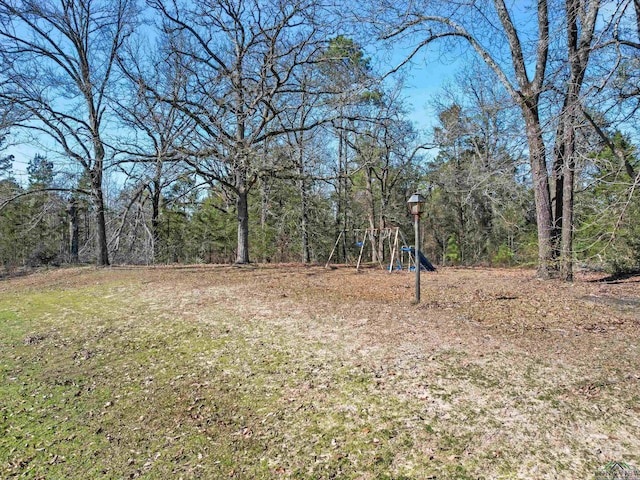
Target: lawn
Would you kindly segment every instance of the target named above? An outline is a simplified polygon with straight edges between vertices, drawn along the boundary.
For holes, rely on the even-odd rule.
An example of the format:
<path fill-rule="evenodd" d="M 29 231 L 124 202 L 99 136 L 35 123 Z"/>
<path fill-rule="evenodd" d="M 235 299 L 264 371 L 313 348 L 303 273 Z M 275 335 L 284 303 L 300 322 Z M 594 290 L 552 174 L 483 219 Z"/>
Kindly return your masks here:
<path fill-rule="evenodd" d="M 111 478 L 488 479 L 588 479 L 608 461 L 623 461 L 640 467 L 640 277 L 611 280 L 595 274 L 580 274 L 575 284 L 537 281 L 532 271 L 499 269 L 444 269 L 422 277 L 422 304 L 413 306 L 413 276 L 406 273 L 284 265 L 236 268 L 227 266 L 77 268 L 53 270 L 0 280 L 0 477 L 63 479 Z"/>

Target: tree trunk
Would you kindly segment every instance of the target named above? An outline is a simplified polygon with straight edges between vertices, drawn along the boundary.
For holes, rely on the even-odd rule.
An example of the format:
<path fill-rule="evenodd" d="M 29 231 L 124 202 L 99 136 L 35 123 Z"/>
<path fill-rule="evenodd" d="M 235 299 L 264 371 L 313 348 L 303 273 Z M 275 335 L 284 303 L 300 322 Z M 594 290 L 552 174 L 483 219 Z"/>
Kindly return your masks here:
<path fill-rule="evenodd" d="M 555 142 L 561 145 L 555 153 L 554 163 L 556 176 L 556 200 L 554 226 L 559 230 L 556 234 L 558 239 L 554 245 L 558 251 L 558 257 L 560 261 L 560 278 L 566 281 L 573 281 L 573 240 L 574 208 L 575 158 L 575 124 L 577 120 L 578 96 L 572 81 L 570 82 L 559 121 L 561 125 L 558 129 L 559 139 Z"/>
<path fill-rule="evenodd" d="M 262 263 L 268 263 L 270 259 L 267 253 L 268 248 L 267 231 L 267 218 L 269 206 L 269 191 L 268 180 L 265 176 L 261 181 L 260 190 L 261 201 L 260 216 L 261 242 L 261 247 Z"/>
<path fill-rule="evenodd" d="M 71 197 L 69 201 L 68 209 L 69 217 L 69 237 L 70 243 L 69 247 L 70 263 L 75 264 L 79 262 L 79 230 L 77 206 L 77 202 L 75 198 Z"/>
<path fill-rule="evenodd" d="M 573 244 L 574 190 L 574 181 L 575 169 L 574 154 L 567 156 L 567 163 L 564 169 L 563 216 L 561 255 L 561 261 L 560 270 L 561 278 L 566 281 L 573 281 Z"/>
<path fill-rule="evenodd" d="M 343 173 L 342 177 L 343 185 L 342 189 L 344 198 L 343 209 L 343 224 L 342 228 L 346 233 L 352 226 L 349 215 L 351 206 L 350 203 L 350 184 L 348 158 L 348 145 L 347 132 L 343 132 L 344 137 L 343 142 L 342 156 L 343 158 Z M 346 250 L 345 252 L 345 260 L 346 258 Z"/>
<path fill-rule="evenodd" d="M 344 159 L 345 154 L 344 135 L 341 122 L 338 132 L 338 184 L 336 217 L 337 235 L 342 231 L 344 231 L 346 236 L 346 218 L 347 214 L 346 195 L 346 170 L 343 166 L 347 163 Z M 342 251 L 342 259 L 346 264 L 347 256 L 346 242 L 343 241 L 342 245 L 339 248 L 338 252 Z"/>
<path fill-rule="evenodd" d="M 108 253 L 108 247 L 106 229 L 106 224 L 104 206 L 104 199 L 102 187 L 102 175 L 101 171 L 96 172 L 95 170 L 91 172 L 91 180 L 92 202 L 95 209 L 96 237 L 96 266 L 106 267 L 110 265 Z"/>
<path fill-rule="evenodd" d="M 387 228 L 386 215 L 386 206 L 387 202 L 386 201 L 384 191 L 381 195 L 381 201 L 380 212 L 378 222 L 378 227 L 381 233 L 383 229 Z M 384 262 L 384 241 L 380 240 L 378 243 L 378 259 Z"/>
<path fill-rule="evenodd" d="M 387 154 L 385 165 L 381 173 L 380 184 L 380 195 L 379 222 L 379 229 L 381 230 L 387 227 L 387 213 L 391 188 L 388 186 L 389 180 L 389 158 Z M 384 242 L 380 241 L 378 244 L 378 258 L 384 260 Z"/>
<path fill-rule="evenodd" d="M 553 184 L 552 186 L 554 194 L 552 198 L 552 220 L 553 224 L 552 235 L 552 244 L 554 251 L 554 258 L 559 258 L 561 255 L 561 240 L 563 228 L 563 209 L 564 201 L 565 179 L 564 175 L 565 171 L 564 165 L 565 153 L 565 123 L 562 117 L 560 118 L 556 132 L 556 138 L 554 150 L 554 155 L 552 176 Z M 566 108 L 566 101 L 563 107 L 563 113 Z"/>
<path fill-rule="evenodd" d="M 308 198 L 307 183 L 304 160 L 305 148 L 305 143 L 304 132 L 301 132 L 298 141 L 298 147 L 297 151 L 298 155 L 298 172 L 300 176 L 300 184 L 299 182 L 301 205 L 301 236 L 302 258 L 303 263 L 307 264 L 311 262 L 311 258 L 309 240 Z"/>
<path fill-rule="evenodd" d="M 546 168 L 545 150 L 537 107 L 530 105 L 524 105 L 523 111 L 525 119 L 527 138 L 528 143 L 536 212 L 538 240 L 538 277 L 542 279 L 549 279 L 555 277 L 556 268 L 551 238 L 552 228 L 552 214 L 548 176 Z"/>
<path fill-rule="evenodd" d="M 311 256 L 310 252 L 308 224 L 309 224 L 308 211 L 308 200 L 307 183 L 303 176 L 300 183 L 301 201 L 301 235 L 303 259 L 303 263 L 307 264 L 311 262 Z M 304 171 L 301 167 L 301 174 L 304 175 Z"/>
<path fill-rule="evenodd" d="M 640 0 L 634 0 L 634 6 L 636 19 L 637 31 L 639 37 L 640 35 Z"/>
<path fill-rule="evenodd" d="M 153 189 L 151 197 L 152 199 L 152 212 L 151 223 L 152 245 L 152 251 L 153 263 L 156 263 L 158 256 L 158 251 L 160 239 L 159 219 L 160 211 L 161 188 L 159 182 L 153 182 Z"/>
<path fill-rule="evenodd" d="M 246 188 L 244 186 L 238 190 L 236 203 L 237 209 L 238 228 L 237 231 L 237 249 L 236 264 L 246 264 L 250 263 L 249 258 L 249 223 L 248 200 L 248 193 Z"/>
<path fill-rule="evenodd" d="M 578 0 L 566 0 L 565 5 L 567 18 L 566 33 L 567 37 L 568 59 L 570 74 L 566 87 L 566 95 L 561 120 L 563 124 L 563 186 L 561 260 L 560 271 L 562 279 L 569 281 L 573 281 L 574 192 L 576 157 L 576 139 L 575 132 L 580 104 L 580 93 L 591 51 L 597 17 L 600 10 L 600 1 L 594 0 L 586 4 Z"/>
<path fill-rule="evenodd" d="M 369 226 L 372 230 L 370 237 L 372 249 L 372 262 L 378 262 L 378 235 L 375 234 L 376 223 L 375 200 L 373 192 L 372 172 L 371 168 L 365 168 L 366 178 L 366 189 L 368 208 L 367 217 L 368 215 Z"/>

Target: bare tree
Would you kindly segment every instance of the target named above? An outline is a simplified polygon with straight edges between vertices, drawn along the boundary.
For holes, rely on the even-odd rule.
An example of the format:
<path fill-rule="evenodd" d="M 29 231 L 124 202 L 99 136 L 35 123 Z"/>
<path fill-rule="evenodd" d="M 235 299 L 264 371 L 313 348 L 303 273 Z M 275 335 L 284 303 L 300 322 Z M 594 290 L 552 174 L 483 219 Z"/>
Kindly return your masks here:
<path fill-rule="evenodd" d="M 28 119 L 17 124 L 18 128 L 40 138 L 47 137 L 62 155 L 79 165 L 90 179 L 91 196 L 94 208 L 97 237 L 96 246 L 96 261 L 98 265 L 109 265 L 103 186 L 103 178 L 108 156 L 108 147 L 105 141 L 106 126 L 109 109 L 107 97 L 113 82 L 116 54 L 132 31 L 136 10 L 135 0 L 36 0 L 1 0 L 0 5 L 0 54 L 8 81 L 1 87 L 0 97 L 4 101 L 11 102 L 30 115 Z"/>
<path fill-rule="evenodd" d="M 594 23 L 600 8 L 600 0 L 566 0 L 564 18 L 552 17 L 547 0 L 538 0 L 532 4 L 536 12 L 536 23 L 533 28 L 517 24 L 517 17 L 503 0 L 489 0 L 484 2 L 384 2 L 383 8 L 375 13 L 381 37 L 388 40 L 399 39 L 411 39 L 416 45 L 414 50 L 399 67 L 409 62 L 423 48 L 437 41 L 463 40 L 473 49 L 493 72 L 520 109 L 525 125 L 536 210 L 538 241 L 538 277 L 549 278 L 557 274 L 557 249 L 554 243 L 554 229 L 556 224 L 553 211 L 541 109 L 544 93 L 550 80 L 549 63 L 552 29 L 557 28 L 566 32 L 565 48 L 555 52 L 566 61 L 570 72 L 566 79 L 566 103 L 562 113 L 565 151 L 560 174 L 563 196 L 568 202 L 560 215 L 564 215 L 563 230 L 563 261 L 562 276 L 571 279 L 570 231 L 573 227 L 569 204 L 573 194 L 573 157 L 571 133 L 576 119 L 574 106 L 579 95 L 594 37 Z"/>
<path fill-rule="evenodd" d="M 396 6 L 390 11 L 396 15 L 390 27 L 383 34 L 384 39 L 392 39 L 416 29 L 425 34 L 413 53 L 439 39 L 458 38 L 467 41 L 492 70 L 521 109 L 525 121 L 529 150 L 531 170 L 536 206 L 538 234 L 538 275 L 542 278 L 549 278 L 553 273 L 553 249 L 551 240 L 552 224 L 551 203 L 543 134 L 540 116 L 540 99 L 546 77 L 547 62 L 549 53 L 549 17 L 547 0 L 537 1 L 537 36 L 533 56 L 526 57 L 523 48 L 530 42 L 523 42 L 514 23 L 512 16 L 503 0 L 493 0 L 490 5 L 464 4 L 459 9 L 445 3 L 445 10 L 439 15 L 430 14 L 430 10 L 422 1 L 416 6 L 410 5 L 401 10 Z M 500 63 L 499 52 L 492 52 L 489 46 L 494 44 L 494 31 L 499 27 L 499 33 L 508 49 L 511 64 Z M 492 19 L 479 14 L 482 7 L 492 12 Z M 473 28 L 484 24 L 485 30 Z"/>
<path fill-rule="evenodd" d="M 583 107 L 583 111 L 588 121 L 602 140 L 616 155 L 633 181 L 636 174 L 630 164 L 625 158 L 624 152 L 617 149 L 611 133 L 607 131 L 607 126 L 614 124 L 626 125 L 637 130 L 640 110 L 640 0 L 621 0 L 615 20 L 614 35 L 608 46 L 613 47 L 605 50 L 616 58 L 611 62 L 606 62 L 601 72 L 602 84 L 601 90 L 610 95 L 600 95 L 602 102 L 598 111 L 588 110 L 591 105 Z"/>
<path fill-rule="evenodd" d="M 357 135 L 356 123 L 360 117 L 367 123 L 371 122 L 360 108 L 367 93 L 365 87 L 375 81 L 369 71 L 368 59 L 364 58 L 364 53 L 360 46 L 346 37 L 338 36 L 329 40 L 321 55 L 318 68 L 309 68 L 297 75 L 300 90 L 288 96 L 286 100 L 289 107 L 281 112 L 279 129 L 285 131 L 292 165 L 282 165 L 288 172 L 276 172 L 279 177 L 292 177 L 299 183 L 301 212 L 300 225 L 303 263 L 311 262 L 309 222 L 309 191 L 314 180 L 325 176 L 313 167 L 320 155 L 317 148 L 319 143 L 337 145 L 337 166 L 330 180 L 336 188 L 336 223 L 339 229 L 346 229 L 348 225 L 348 208 L 349 160 L 348 148 L 354 144 L 348 137 Z M 329 128 L 315 128 L 333 116 L 332 125 L 322 125 Z M 328 134 L 336 140 L 327 140 Z"/>
<path fill-rule="evenodd" d="M 118 59 L 119 65 L 128 80 L 119 91 L 116 110 L 122 125 L 132 133 L 132 140 L 120 144 L 120 151 L 124 154 L 122 162 L 119 166 L 128 178 L 135 179 L 137 186 L 130 189 L 134 196 L 128 204 L 128 211 L 134 204 L 150 202 L 151 206 L 150 231 L 150 241 L 153 260 L 157 255 L 157 249 L 160 238 L 159 231 L 159 220 L 162 192 L 182 174 L 187 166 L 176 148 L 181 138 L 193 133 L 194 121 L 176 107 L 178 99 L 183 95 L 186 87 L 186 77 L 179 64 L 160 61 L 147 53 L 151 48 L 143 42 L 134 48 L 130 44 Z M 149 95 L 136 81 L 140 78 L 144 78 L 152 84 L 157 92 L 162 92 L 163 97 L 174 99 L 176 103 L 159 100 L 155 95 Z M 167 45 L 160 44 L 155 54 L 163 55 L 169 51 Z"/>
<path fill-rule="evenodd" d="M 429 147 L 420 142 L 418 133 L 407 119 L 402 97 L 402 84 L 400 83 L 382 91 L 372 92 L 368 107 L 370 111 L 362 117 L 368 120 L 361 128 L 354 142 L 347 140 L 348 145 L 356 152 L 358 169 L 364 173 L 366 211 L 369 228 L 381 231 L 390 226 L 391 203 L 400 181 L 406 178 L 407 172 L 415 163 L 416 158 L 421 151 Z M 373 251 L 372 261 L 383 260 L 384 244 L 374 233 L 371 238 Z"/>
<path fill-rule="evenodd" d="M 574 197 L 576 160 L 576 129 L 581 110 L 581 93 L 593 44 L 596 21 L 600 10 L 600 0 L 565 0 L 565 27 L 568 73 L 563 90 L 564 101 L 559 117 L 558 128 L 554 161 L 555 183 L 555 228 L 561 232 L 560 263 L 560 277 L 565 280 L 573 280 Z"/>
<path fill-rule="evenodd" d="M 285 100 L 303 88 L 298 81 L 300 70 L 313 67 L 326 40 L 326 33 L 316 24 L 318 4 L 311 0 L 209 0 L 193 5 L 160 0 L 152 0 L 151 5 L 161 15 L 164 33 L 172 46 L 169 61 L 179 63 L 188 76 L 187 87 L 180 98 L 168 97 L 143 80 L 145 88 L 160 100 L 170 103 L 195 123 L 194 134 L 181 140 L 180 150 L 200 176 L 212 182 L 218 182 L 235 193 L 238 225 L 236 263 L 249 263 L 249 219 L 248 194 L 261 174 L 278 167 L 264 162 L 262 152 L 267 141 L 287 133 L 278 120 L 279 115 L 291 107 Z M 305 125 L 303 129 L 311 129 L 314 125 Z"/>
<path fill-rule="evenodd" d="M 314 132 L 304 128 L 309 124 L 315 122 L 314 111 L 321 107 L 312 103 L 313 99 L 309 99 L 305 91 L 305 86 L 308 80 L 303 80 L 301 91 L 298 98 L 299 102 L 299 107 L 291 110 L 280 116 L 280 121 L 284 123 L 283 128 L 288 131 L 286 138 L 294 166 L 294 170 L 300 193 L 300 228 L 302 255 L 303 264 L 310 263 L 311 259 L 308 204 L 309 200 L 309 188 L 311 180 L 311 174 L 308 170 L 311 163 L 313 136 Z M 313 95 L 314 100 L 319 98 Z"/>

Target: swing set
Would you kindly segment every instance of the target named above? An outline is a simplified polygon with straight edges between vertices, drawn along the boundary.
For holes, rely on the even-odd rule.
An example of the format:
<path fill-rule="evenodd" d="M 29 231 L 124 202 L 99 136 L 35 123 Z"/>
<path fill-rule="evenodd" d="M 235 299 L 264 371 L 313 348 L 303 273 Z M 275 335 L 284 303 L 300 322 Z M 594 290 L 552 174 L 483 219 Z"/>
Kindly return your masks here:
<path fill-rule="evenodd" d="M 356 265 L 356 272 L 359 271 L 367 243 L 371 248 L 371 258 L 376 247 L 376 242 L 382 243 L 383 259 L 386 252 L 390 252 L 390 260 L 387 271 L 413 270 L 419 261 L 422 269 L 435 272 L 435 268 L 420 251 L 415 256 L 415 249 L 407 244 L 405 236 L 398 227 L 382 228 L 356 229 L 348 231 L 341 230 L 325 265 L 327 269 L 342 240 L 342 248 L 345 255 L 345 263 L 350 264 L 349 253 L 350 248 L 347 243 L 348 233 L 353 235 L 354 244 L 359 250 Z M 379 256 L 377 260 L 381 268 L 385 268 Z"/>

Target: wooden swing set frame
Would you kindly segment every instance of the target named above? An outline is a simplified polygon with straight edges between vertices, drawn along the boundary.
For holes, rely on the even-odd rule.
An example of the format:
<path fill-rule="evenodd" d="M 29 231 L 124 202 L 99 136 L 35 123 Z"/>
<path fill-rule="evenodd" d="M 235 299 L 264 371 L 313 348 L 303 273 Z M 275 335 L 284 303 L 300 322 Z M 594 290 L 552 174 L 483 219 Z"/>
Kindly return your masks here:
<path fill-rule="evenodd" d="M 376 237 L 381 241 L 387 240 L 391 255 L 388 270 L 390 274 L 393 270 L 393 266 L 396 259 L 400 260 L 401 264 L 404 263 L 403 254 L 407 250 L 409 257 L 409 265 L 416 265 L 416 260 L 407 245 L 406 239 L 399 227 L 392 227 L 390 228 L 381 228 L 355 229 L 350 230 L 357 233 L 364 232 L 363 240 L 358 242 L 360 247 L 358 258 L 356 265 L 356 272 L 359 271 L 361 265 L 365 247 L 368 239 L 373 250 L 373 248 Z M 328 268 L 341 239 L 345 246 L 346 252 L 346 230 L 342 230 L 339 234 L 327 261 L 324 268 Z M 385 268 L 381 260 L 377 260 L 381 268 Z M 400 241 L 401 239 L 403 248 L 400 247 Z M 390 242 L 393 237 L 393 243 Z"/>

